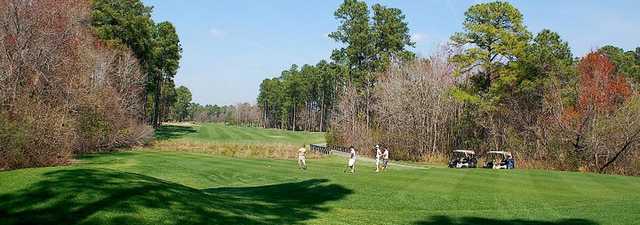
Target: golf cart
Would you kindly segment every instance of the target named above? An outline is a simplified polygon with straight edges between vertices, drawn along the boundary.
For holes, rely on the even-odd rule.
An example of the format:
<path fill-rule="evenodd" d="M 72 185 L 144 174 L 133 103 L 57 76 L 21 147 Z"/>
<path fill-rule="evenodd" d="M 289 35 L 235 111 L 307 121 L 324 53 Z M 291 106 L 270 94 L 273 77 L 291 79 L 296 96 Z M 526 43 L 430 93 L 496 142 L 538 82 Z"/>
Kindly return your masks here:
<path fill-rule="evenodd" d="M 475 152 L 470 150 L 454 150 L 451 156 L 451 158 L 448 164 L 449 168 L 475 168 L 477 165 L 477 160 L 475 154 Z"/>
<path fill-rule="evenodd" d="M 484 168 L 499 169 L 514 169 L 515 167 L 515 161 L 512 156 L 513 155 L 509 152 L 501 151 L 490 151 L 486 153 L 485 157 L 485 161 Z"/>

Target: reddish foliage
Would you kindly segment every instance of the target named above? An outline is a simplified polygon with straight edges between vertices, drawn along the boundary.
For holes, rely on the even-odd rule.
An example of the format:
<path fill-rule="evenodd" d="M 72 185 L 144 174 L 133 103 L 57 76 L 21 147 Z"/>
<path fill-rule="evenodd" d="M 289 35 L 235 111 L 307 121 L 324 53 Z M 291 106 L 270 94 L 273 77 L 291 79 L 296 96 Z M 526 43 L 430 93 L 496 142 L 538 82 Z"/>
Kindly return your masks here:
<path fill-rule="evenodd" d="M 16 37 L 13 35 L 9 34 L 6 36 L 4 41 L 5 41 L 4 45 L 9 46 L 15 46 L 16 44 Z"/>
<path fill-rule="evenodd" d="M 562 113 L 558 118 L 559 130 L 553 132 L 562 137 L 560 143 L 568 143 L 568 155 L 576 160 L 575 169 L 582 171 L 594 171 L 603 172 L 607 171 L 622 174 L 637 174 L 637 166 L 631 163 L 637 160 L 630 149 L 638 149 L 634 143 L 638 142 L 640 132 L 634 124 L 637 120 L 638 109 L 634 108 L 635 94 L 630 85 L 621 74 L 617 74 L 615 66 L 606 55 L 599 53 L 588 53 L 577 66 L 579 72 L 578 93 L 575 106 L 563 107 L 561 103 L 558 112 Z"/>
<path fill-rule="evenodd" d="M 627 99 L 631 94 L 631 87 L 623 77 L 615 73 L 615 66 L 604 54 L 592 52 L 582 59 L 578 67 L 580 73 L 579 92 L 577 110 L 583 113 L 587 111 L 604 112 L 609 112 L 613 110 Z"/>
<path fill-rule="evenodd" d="M 563 124 L 570 124 L 577 120 L 580 116 L 579 112 L 573 107 L 567 107 L 569 108 L 565 109 L 560 118 L 560 122 Z"/>

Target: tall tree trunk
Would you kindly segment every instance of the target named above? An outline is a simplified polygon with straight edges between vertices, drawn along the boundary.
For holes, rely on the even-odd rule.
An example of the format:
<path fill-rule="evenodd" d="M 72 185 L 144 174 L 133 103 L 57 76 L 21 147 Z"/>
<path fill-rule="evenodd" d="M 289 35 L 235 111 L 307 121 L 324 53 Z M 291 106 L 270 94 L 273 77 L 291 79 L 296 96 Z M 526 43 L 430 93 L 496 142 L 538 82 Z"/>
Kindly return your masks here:
<path fill-rule="evenodd" d="M 268 104 L 266 100 L 263 107 L 263 113 L 262 111 L 263 115 L 263 128 L 267 128 L 269 126 L 267 125 L 268 121 L 267 115 L 268 109 Z"/>
<path fill-rule="evenodd" d="M 313 126 L 312 122 L 315 121 L 315 114 L 312 115 L 311 103 L 307 102 L 307 112 L 308 116 L 307 121 L 307 127 L 306 131 L 311 131 L 309 130 L 313 129 L 312 124 Z"/>
<path fill-rule="evenodd" d="M 149 66 L 146 60 L 142 59 L 141 65 L 143 65 L 143 69 L 146 73 L 145 88 L 144 86 L 143 93 L 143 113 L 142 111 L 143 117 L 143 121 L 148 124 L 152 122 L 149 118 L 147 114 L 148 108 L 148 100 L 149 96 L 148 89 L 150 87 L 146 86 L 152 81 L 150 80 L 148 70 Z"/>
<path fill-rule="evenodd" d="M 294 103 L 292 107 L 293 112 L 292 125 L 293 131 L 297 130 L 296 129 L 296 102 L 294 98 L 293 104 Z"/>
<path fill-rule="evenodd" d="M 367 126 L 370 126 L 370 80 L 368 77 L 367 79 L 366 87 L 365 100 L 366 105 L 365 110 L 366 110 L 365 112 L 366 122 Z"/>
<path fill-rule="evenodd" d="M 323 91 L 323 93 L 322 102 L 320 108 L 320 125 L 319 123 L 320 132 L 324 132 L 324 124 L 325 110 L 324 93 Z"/>
<path fill-rule="evenodd" d="M 154 104 L 153 123 L 153 127 L 156 128 L 160 127 L 160 112 L 161 96 L 162 78 L 163 77 L 160 76 L 156 77 L 156 89 L 154 97 Z"/>

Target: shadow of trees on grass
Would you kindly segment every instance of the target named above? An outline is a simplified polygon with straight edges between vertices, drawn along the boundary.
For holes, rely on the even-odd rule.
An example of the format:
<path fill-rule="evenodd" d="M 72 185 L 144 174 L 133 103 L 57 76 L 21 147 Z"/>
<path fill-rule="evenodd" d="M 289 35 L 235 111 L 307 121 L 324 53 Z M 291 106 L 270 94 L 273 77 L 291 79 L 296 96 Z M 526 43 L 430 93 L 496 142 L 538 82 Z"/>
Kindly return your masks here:
<path fill-rule="evenodd" d="M 75 169 L 45 173 L 46 179 L 15 193 L 0 195 L 0 224 L 15 225 L 40 224 L 293 224 L 317 217 L 316 213 L 329 210 L 321 206 L 324 202 L 339 200 L 353 192 L 337 184 L 327 184 L 328 180 L 315 179 L 297 182 L 255 187 L 236 187 L 205 189 L 201 190 L 147 176 L 104 169 Z"/>
<path fill-rule="evenodd" d="M 525 219 L 496 219 L 476 217 L 467 217 L 455 218 L 447 216 L 434 216 L 427 220 L 416 222 L 415 225 L 598 225 L 598 223 L 589 220 L 581 219 L 566 219 L 555 221 L 523 220 Z"/>
<path fill-rule="evenodd" d="M 191 133 L 194 133 L 198 131 L 194 128 L 189 126 L 164 125 L 163 125 L 155 131 L 154 136 L 156 139 L 161 140 L 166 140 L 178 138 L 182 137 Z"/>

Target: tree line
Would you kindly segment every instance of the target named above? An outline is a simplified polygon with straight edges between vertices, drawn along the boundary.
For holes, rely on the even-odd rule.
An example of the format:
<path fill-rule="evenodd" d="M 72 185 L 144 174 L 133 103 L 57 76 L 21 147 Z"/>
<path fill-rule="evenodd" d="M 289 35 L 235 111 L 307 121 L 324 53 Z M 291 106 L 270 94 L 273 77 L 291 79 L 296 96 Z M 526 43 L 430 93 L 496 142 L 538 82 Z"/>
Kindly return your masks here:
<path fill-rule="evenodd" d="M 372 115 L 372 102 L 373 88 L 376 83 L 375 73 L 383 71 L 392 63 L 405 62 L 413 59 L 416 55 L 406 49 L 415 45 L 410 39 L 409 30 L 404 16 L 399 9 L 387 7 L 377 3 L 371 7 L 372 13 L 366 3 L 353 0 L 348 0 L 343 3 L 334 15 L 341 24 L 336 31 L 331 33 L 329 37 L 345 46 L 334 50 L 331 56 L 331 63 L 323 60 L 315 65 L 304 65 L 300 68 L 296 65 L 292 65 L 290 69 L 283 71 L 279 77 L 264 80 L 261 84 L 257 102 L 262 111 L 262 120 L 265 127 L 299 130 L 326 131 L 337 105 L 338 95 L 343 92 L 346 87 L 353 87 L 363 99 L 355 106 L 369 122 Z"/>
<path fill-rule="evenodd" d="M 178 70 L 181 53 L 179 39 L 174 26 L 169 22 L 155 23 L 151 18 L 152 9 L 138 0 L 7 0 L 0 3 L 0 87 L 0 169 L 55 165 L 69 162 L 72 155 L 123 147 L 144 142 L 152 136 L 153 131 L 146 123 L 157 127 L 163 114 L 175 102 L 173 78 Z"/>
<path fill-rule="evenodd" d="M 197 103 L 190 103 L 186 120 L 202 123 L 224 123 L 229 125 L 258 127 L 262 125 L 262 122 L 260 118 L 260 110 L 256 105 L 248 103 L 240 103 L 233 105 L 224 105 L 220 106 L 216 105 L 201 105 Z"/>
<path fill-rule="evenodd" d="M 374 154 L 366 150 L 376 142 L 392 148 L 396 159 L 421 160 L 444 160 L 452 149 L 472 149 L 482 153 L 491 150 L 512 151 L 522 167 L 589 171 L 628 174 L 640 174 L 639 158 L 640 136 L 638 87 L 640 80 L 640 48 L 626 50 L 613 46 L 605 46 L 580 57 L 574 57 L 568 44 L 559 34 L 546 28 L 534 34 L 529 31 L 519 10 L 507 2 L 492 2 L 473 5 L 466 12 L 461 32 L 453 34 L 448 43 L 430 57 L 418 58 L 410 50 L 412 46 L 405 18 L 400 10 L 376 4 L 369 8 L 366 3 L 355 0 L 345 0 L 334 14 L 339 23 L 337 30 L 328 36 L 342 45 L 333 51 L 330 62 L 322 61 L 316 65 L 293 66 L 276 77 L 262 81 L 258 100 L 263 126 L 283 129 L 328 131 L 329 144 L 348 146 L 353 145 L 364 150 L 363 154 Z"/>
<path fill-rule="evenodd" d="M 260 118 L 264 127 L 297 130 L 303 130 L 324 131 L 327 129 L 336 100 L 337 85 L 340 81 L 339 76 L 341 69 L 337 64 L 322 61 L 315 65 L 304 65 L 300 68 L 296 65 L 292 65 L 291 68 L 282 72 L 280 77 L 269 79 L 265 79 L 261 84 L 257 104 L 260 108 L 261 112 Z"/>
<path fill-rule="evenodd" d="M 162 116 L 161 121 L 166 122 L 187 122 L 210 123 L 225 123 L 230 125 L 247 126 L 260 126 L 261 124 L 259 108 L 256 105 L 248 103 L 240 103 L 233 105 L 202 105 L 193 101 L 191 92 L 186 86 L 179 86 L 174 92 L 167 94 L 173 99 L 171 104 L 166 105 L 166 109 L 162 109 Z"/>

